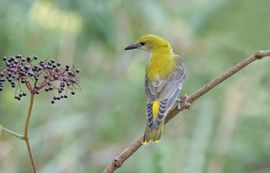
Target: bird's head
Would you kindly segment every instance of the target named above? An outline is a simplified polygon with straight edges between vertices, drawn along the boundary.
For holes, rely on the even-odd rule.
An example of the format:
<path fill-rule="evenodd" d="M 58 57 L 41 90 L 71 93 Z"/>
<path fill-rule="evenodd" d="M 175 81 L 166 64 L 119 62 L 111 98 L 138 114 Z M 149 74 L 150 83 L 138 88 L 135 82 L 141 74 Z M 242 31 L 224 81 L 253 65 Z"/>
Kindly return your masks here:
<path fill-rule="evenodd" d="M 162 38 L 158 36 L 149 34 L 141 37 L 134 43 L 126 47 L 125 50 L 138 49 L 147 50 L 145 51 L 151 52 L 156 49 L 169 48 L 170 48 L 170 46 L 169 42 Z"/>

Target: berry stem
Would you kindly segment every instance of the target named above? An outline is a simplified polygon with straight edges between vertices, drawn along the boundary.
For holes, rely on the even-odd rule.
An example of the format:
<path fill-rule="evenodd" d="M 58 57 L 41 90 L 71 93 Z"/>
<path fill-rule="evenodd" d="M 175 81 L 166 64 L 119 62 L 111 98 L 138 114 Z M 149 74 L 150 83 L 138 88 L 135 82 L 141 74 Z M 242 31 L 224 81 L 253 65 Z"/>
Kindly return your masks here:
<path fill-rule="evenodd" d="M 28 111 L 26 122 L 25 124 L 24 135 L 25 138 L 28 138 L 28 133 L 29 125 L 31 117 L 32 111 L 34 100 L 34 98 L 35 94 L 33 93 L 31 93 L 30 101 Z"/>
<path fill-rule="evenodd" d="M 43 88 L 47 85 L 47 81 L 46 80 L 44 81 L 38 86 L 36 88 L 37 91 Z"/>
<path fill-rule="evenodd" d="M 30 159 L 33 172 L 34 173 L 36 173 L 36 169 L 34 160 L 31 148 L 28 138 L 26 139 L 25 140 L 26 144 L 29 155 L 29 157 Z"/>
<path fill-rule="evenodd" d="M 34 98 L 35 94 L 31 92 L 30 102 L 29 105 L 27 117 L 25 125 L 24 134 L 24 138 L 27 148 L 29 156 L 30 159 L 33 172 L 34 173 L 36 173 L 36 169 L 33 156 L 31 149 L 31 147 L 29 141 L 28 131 L 31 117 L 32 111 L 34 100 Z"/>
<path fill-rule="evenodd" d="M 31 95 L 34 94 L 33 89 L 29 81 L 27 79 L 25 83 L 27 87 L 31 94 Z M 30 108 L 30 107 L 29 106 L 29 108 Z"/>

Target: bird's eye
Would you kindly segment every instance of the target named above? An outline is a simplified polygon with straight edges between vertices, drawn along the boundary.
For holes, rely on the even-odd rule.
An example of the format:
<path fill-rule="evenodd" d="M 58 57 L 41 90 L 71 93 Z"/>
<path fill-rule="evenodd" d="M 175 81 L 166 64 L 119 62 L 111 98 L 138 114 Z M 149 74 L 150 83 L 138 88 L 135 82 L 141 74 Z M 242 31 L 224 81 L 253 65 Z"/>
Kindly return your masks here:
<path fill-rule="evenodd" d="M 145 44 L 145 42 L 140 42 L 140 43 L 143 47 Z"/>

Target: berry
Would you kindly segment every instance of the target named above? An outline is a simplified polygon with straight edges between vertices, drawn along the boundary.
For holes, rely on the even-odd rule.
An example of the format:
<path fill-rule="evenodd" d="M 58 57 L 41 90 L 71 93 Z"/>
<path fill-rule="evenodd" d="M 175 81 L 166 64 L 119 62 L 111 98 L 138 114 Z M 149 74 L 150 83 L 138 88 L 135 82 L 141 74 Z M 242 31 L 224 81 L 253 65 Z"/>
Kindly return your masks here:
<path fill-rule="evenodd" d="M 31 60 L 31 58 L 29 57 L 27 57 L 27 62 L 30 62 Z"/>
<path fill-rule="evenodd" d="M 54 60 L 41 60 L 35 63 L 33 60 L 39 59 L 35 56 L 31 57 L 30 56 L 24 57 L 20 55 L 6 57 L 5 56 L 3 59 L 5 68 L 0 68 L 0 91 L 3 91 L 4 82 L 8 82 L 13 88 L 18 88 L 18 92 L 19 94 L 15 96 L 15 99 L 19 100 L 27 94 L 22 91 L 22 85 L 26 85 L 30 92 L 35 92 L 37 95 L 44 87 L 46 92 L 52 92 L 53 94 L 57 94 L 57 96 L 53 97 L 53 103 L 57 100 L 69 97 L 65 94 L 70 92 L 73 96 L 78 88 L 79 82 L 76 75 L 80 72 L 79 69 L 75 69 L 69 65 L 62 65 Z"/>

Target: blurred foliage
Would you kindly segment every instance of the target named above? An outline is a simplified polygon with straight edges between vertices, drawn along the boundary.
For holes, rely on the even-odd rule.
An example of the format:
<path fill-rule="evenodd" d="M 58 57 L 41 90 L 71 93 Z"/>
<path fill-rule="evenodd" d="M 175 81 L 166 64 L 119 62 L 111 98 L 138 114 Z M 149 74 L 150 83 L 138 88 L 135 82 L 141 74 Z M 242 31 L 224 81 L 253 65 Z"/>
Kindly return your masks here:
<path fill-rule="evenodd" d="M 74 64 L 81 69 L 81 85 L 82 91 L 70 100 L 62 101 L 54 105 L 50 105 L 50 96 L 42 94 L 36 99 L 30 131 L 31 141 L 39 173 L 100 172 L 122 150 L 143 134 L 145 125 L 144 74 L 147 54 L 137 51 L 124 53 L 123 48 L 145 33 L 153 33 L 167 38 L 171 43 L 176 53 L 184 57 L 188 72 L 182 94 L 191 93 L 245 57 L 261 49 L 269 49 L 270 25 L 270 1 L 266 0 L 251 1 L 231 0 L 212 1 L 208 0 L 181 0 L 157 1 L 149 0 L 141 2 L 118 0 L 107 1 L 103 0 L 78 1 L 68 0 L 63 1 L 43 0 L 32 1 L 2 0 L 0 4 L 0 56 L 20 54 L 56 59 L 66 63 Z M 270 140 L 268 132 L 270 125 L 269 107 L 270 99 L 269 86 L 270 60 L 265 59 L 249 66 L 198 100 L 189 111 L 184 111 L 167 126 L 162 140 L 159 144 L 144 146 L 123 165 L 117 172 L 122 173 L 135 172 L 162 173 L 166 172 L 209 173 L 262 173 L 270 171 Z M 2 135 L 0 143 L 0 172 L 19 173 L 29 172 L 30 166 L 25 146 L 12 136 Z M 5 92 L 0 92 L 0 124 L 17 132 L 22 132 L 28 104 L 27 97 L 19 102 L 14 100 L 14 90 L 5 88 Z"/>

